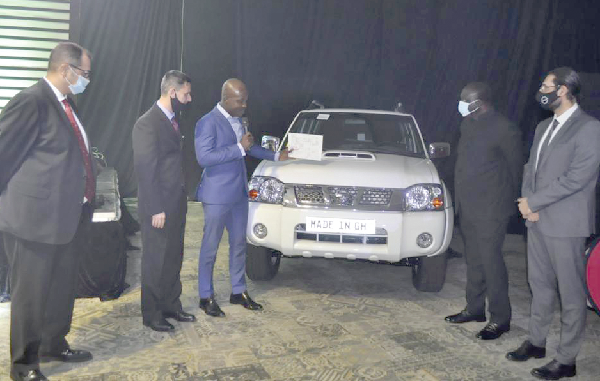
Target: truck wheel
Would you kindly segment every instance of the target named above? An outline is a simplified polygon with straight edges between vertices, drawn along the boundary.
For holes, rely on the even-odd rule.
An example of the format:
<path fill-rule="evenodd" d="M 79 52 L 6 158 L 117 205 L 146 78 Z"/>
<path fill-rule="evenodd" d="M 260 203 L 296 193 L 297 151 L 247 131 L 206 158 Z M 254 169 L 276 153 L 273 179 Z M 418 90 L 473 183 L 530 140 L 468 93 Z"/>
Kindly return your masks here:
<path fill-rule="evenodd" d="M 447 256 L 445 252 L 444 253 L 430 257 L 418 257 L 416 263 L 412 267 L 412 281 L 414 286 L 418 291 L 425 292 L 438 292 L 442 289 L 445 282 L 447 263 Z"/>
<path fill-rule="evenodd" d="M 246 274 L 251 280 L 256 281 L 270 280 L 274 278 L 279 269 L 281 257 L 281 253 L 277 251 L 264 247 L 247 244 L 246 265 Z"/>

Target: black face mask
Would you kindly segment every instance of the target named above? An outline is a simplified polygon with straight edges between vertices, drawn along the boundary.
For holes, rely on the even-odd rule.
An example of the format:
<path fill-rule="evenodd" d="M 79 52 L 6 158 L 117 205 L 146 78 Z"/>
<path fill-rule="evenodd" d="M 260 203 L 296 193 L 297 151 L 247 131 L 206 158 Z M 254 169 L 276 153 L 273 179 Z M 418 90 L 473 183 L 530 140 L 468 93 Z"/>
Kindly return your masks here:
<path fill-rule="evenodd" d="M 179 115 L 181 111 L 183 111 L 187 109 L 187 103 L 185 104 L 181 103 L 177 97 L 175 96 L 176 97 L 171 97 L 171 105 L 173 112 L 177 115 Z"/>
<path fill-rule="evenodd" d="M 543 109 L 549 110 L 553 111 L 559 107 L 559 103 L 558 105 L 554 105 L 554 103 L 559 97 L 557 93 L 558 89 L 554 91 L 549 93 L 543 93 L 539 91 L 537 93 L 535 97 L 536 100 L 540 105 Z"/>

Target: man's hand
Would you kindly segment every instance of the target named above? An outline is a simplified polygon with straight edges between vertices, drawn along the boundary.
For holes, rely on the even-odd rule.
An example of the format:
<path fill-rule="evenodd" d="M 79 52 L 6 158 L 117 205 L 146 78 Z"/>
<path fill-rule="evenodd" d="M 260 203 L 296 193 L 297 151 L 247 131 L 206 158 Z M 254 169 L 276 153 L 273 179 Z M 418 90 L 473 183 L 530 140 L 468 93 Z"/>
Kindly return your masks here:
<path fill-rule="evenodd" d="M 528 215 L 532 213 L 532 211 L 529 207 L 528 205 L 527 198 L 519 198 L 517 199 L 518 203 L 518 207 L 520 212 L 523 216 L 523 218 L 527 218 Z"/>
<path fill-rule="evenodd" d="M 531 222 L 535 222 L 539 221 L 539 213 L 531 213 L 526 216 L 526 219 Z"/>
<path fill-rule="evenodd" d="M 242 138 L 240 142 L 240 143 L 246 152 L 247 151 L 254 145 L 254 139 L 251 133 L 249 132 L 247 132 Z"/>
<path fill-rule="evenodd" d="M 164 226 L 166 220 L 166 216 L 165 212 L 161 212 L 163 213 L 156 214 L 152 216 L 152 226 L 155 228 L 162 229 Z"/>
<path fill-rule="evenodd" d="M 287 149 L 287 148 L 280 151 L 279 160 L 279 161 L 283 161 L 287 160 L 292 159 L 289 155 L 292 151 L 293 153 L 293 149 Z"/>

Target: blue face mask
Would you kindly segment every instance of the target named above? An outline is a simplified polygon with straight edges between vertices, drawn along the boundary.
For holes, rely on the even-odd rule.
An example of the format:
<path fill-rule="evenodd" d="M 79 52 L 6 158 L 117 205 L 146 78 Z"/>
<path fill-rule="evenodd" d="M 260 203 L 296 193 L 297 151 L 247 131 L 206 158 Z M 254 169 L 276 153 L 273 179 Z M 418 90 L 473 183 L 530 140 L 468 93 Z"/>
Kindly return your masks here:
<path fill-rule="evenodd" d="M 469 106 L 475 102 L 477 102 L 477 100 L 474 101 L 470 103 L 465 102 L 461 100 L 458 104 L 458 110 L 460 114 L 464 117 L 468 116 L 470 114 L 475 111 L 479 109 L 479 107 L 478 107 L 471 111 L 468 110 Z"/>
<path fill-rule="evenodd" d="M 65 80 L 66 79 L 69 86 L 68 86 L 71 93 L 75 95 L 78 94 L 83 93 L 87 86 L 90 82 L 90 80 L 82 76 L 78 75 L 78 78 L 75 84 L 71 84 L 65 76 Z M 73 70 L 73 69 L 69 67 L 69 68 L 73 73 L 77 75 Z"/>

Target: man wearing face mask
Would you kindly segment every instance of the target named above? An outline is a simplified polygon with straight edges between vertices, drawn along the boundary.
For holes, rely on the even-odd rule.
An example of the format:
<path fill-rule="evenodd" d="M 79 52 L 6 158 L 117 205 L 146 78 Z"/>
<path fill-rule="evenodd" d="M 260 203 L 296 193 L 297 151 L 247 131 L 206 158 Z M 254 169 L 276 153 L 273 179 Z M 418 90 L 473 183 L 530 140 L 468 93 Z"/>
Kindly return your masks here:
<path fill-rule="evenodd" d="M 90 145 L 70 95 L 82 93 L 89 81 L 91 70 L 91 54 L 76 43 L 65 42 L 57 45 L 51 52 L 46 76 L 33 85 L 14 96 L 5 107 L 0 117 L 0 229 L 4 234 L 4 246 L 10 263 L 11 309 L 10 343 L 11 361 L 11 379 L 16 380 L 46 380 L 39 368 L 39 362 L 51 361 L 78 362 L 92 360 L 92 355 L 88 351 L 71 349 L 65 338 L 71 327 L 80 254 L 77 250 L 90 227 L 95 193 L 95 170 L 90 152 Z"/>
<path fill-rule="evenodd" d="M 528 279 L 532 294 L 531 310 L 528 339 L 516 350 L 505 355 L 509 360 L 518 361 L 546 357 L 546 341 L 552 319 L 557 295 L 560 302 L 561 316 L 561 330 L 556 356 L 551 362 L 542 367 L 533 369 L 532 374 L 540 379 L 553 380 L 574 376 L 576 372 L 575 360 L 582 344 L 587 312 L 586 307 L 585 265 L 584 249 L 585 239 L 594 231 L 595 217 L 595 189 L 599 171 L 600 157 L 600 122 L 582 111 L 577 104 L 577 97 L 580 91 L 580 80 L 576 72 L 567 66 L 550 71 L 543 81 L 536 98 L 542 108 L 552 111 L 554 115 L 537 125 L 529 159 L 524 168 L 522 188 L 518 206 L 528 228 Z"/>
<path fill-rule="evenodd" d="M 246 229 L 248 213 L 248 189 L 246 168 L 244 157 L 248 154 L 259 159 L 268 160 L 288 160 L 288 150 L 275 153 L 254 144 L 253 137 L 244 127 L 240 118 L 244 115 L 248 98 L 248 93 L 243 81 L 233 78 L 227 80 L 222 87 L 221 100 L 213 109 L 196 123 L 195 138 L 196 155 L 199 163 L 204 169 L 197 193 L 197 199 L 203 203 L 205 223 L 198 265 L 200 307 L 207 315 L 217 317 L 225 316 L 214 298 L 213 272 L 218 246 L 225 228 L 229 236 L 229 267 L 232 292 L 229 299 L 231 304 L 239 304 L 250 310 L 262 310 L 262 305 L 252 300 L 247 291 L 245 276 L 246 250 Z"/>
<path fill-rule="evenodd" d="M 174 326 L 165 319 L 170 318 L 180 322 L 192 322 L 196 320 L 195 316 L 183 311 L 180 297 L 182 290 L 180 271 L 182 266 L 187 205 L 187 199 L 184 187 L 182 137 L 179 128 L 179 116 L 181 111 L 191 100 L 191 80 L 186 74 L 172 69 L 164 75 L 161 82 L 161 95 L 157 102 L 143 115 L 137 121 L 133 129 L 132 137 L 134 156 L 134 168 L 138 182 L 138 212 L 140 217 L 142 240 L 141 305 L 143 324 L 156 331 L 174 331 Z"/>
<path fill-rule="evenodd" d="M 465 258 L 467 266 L 466 307 L 457 314 L 448 316 L 444 319 L 449 323 L 486 322 L 486 298 L 490 316 L 487 325 L 475 336 L 482 340 L 495 340 L 510 329 L 511 309 L 508 292 L 508 275 L 502 252 L 502 246 L 510 216 L 517 212 L 514 201 L 518 193 L 522 162 L 522 150 L 521 133 L 515 125 L 495 110 L 491 105 L 492 94 L 489 86 L 484 83 L 476 82 L 468 84 L 462 91 L 458 109 L 464 118 L 460 127 L 461 136 L 458 144 L 455 171 L 455 207 L 460 219 L 460 228 L 465 248 Z"/>

